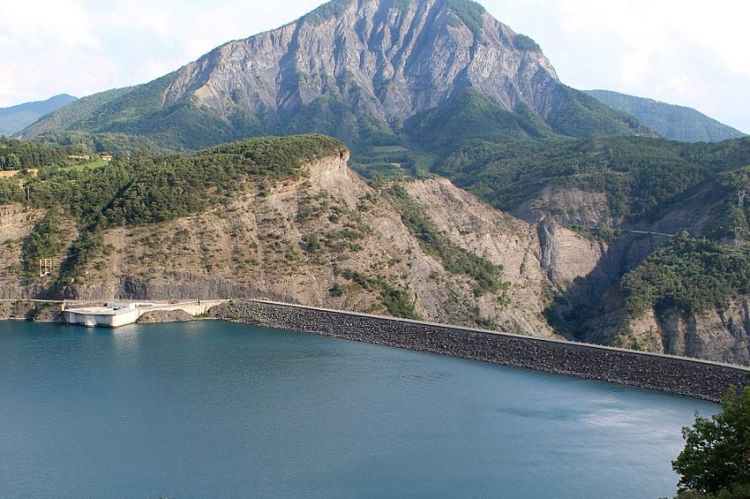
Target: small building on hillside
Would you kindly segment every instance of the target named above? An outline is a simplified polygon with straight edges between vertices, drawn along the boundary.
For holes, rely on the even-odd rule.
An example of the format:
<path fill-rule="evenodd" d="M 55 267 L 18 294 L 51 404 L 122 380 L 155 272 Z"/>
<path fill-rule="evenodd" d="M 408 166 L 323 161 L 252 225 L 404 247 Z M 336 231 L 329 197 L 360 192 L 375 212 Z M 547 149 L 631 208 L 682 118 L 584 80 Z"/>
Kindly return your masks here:
<path fill-rule="evenodd" d="M 42 277 L 48 276 L 52 274 L 53 267 L 53 263 L 52 259 L 47 258 L 39 260 L 39 276 Z"/>
<path fill-rule="evenodd" d="M 110 162 L 113 160 L 113 156 L 111 154 L 107 153 L 103 153 L 101 154 L 100 155 L 100 159 L 106 161 Z"/>

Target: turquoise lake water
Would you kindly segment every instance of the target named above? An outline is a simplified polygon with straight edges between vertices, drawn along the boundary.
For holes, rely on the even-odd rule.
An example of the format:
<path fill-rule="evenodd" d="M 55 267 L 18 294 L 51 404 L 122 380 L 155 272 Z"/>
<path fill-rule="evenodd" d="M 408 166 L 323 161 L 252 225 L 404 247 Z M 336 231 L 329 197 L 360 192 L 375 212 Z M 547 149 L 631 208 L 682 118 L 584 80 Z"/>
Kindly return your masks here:
<path fill-rule="evenodd" d="M 71 326 L 0 322 L 0 497 L 411 497 L 654 498 L 674 494 L 677 479 L 669 464 L 683 446 L 679 428 L 692 423 L 695 410 L 705 415 L 719 410 L 714 404 L 604 383 L 545 374 L 390 348 L 218 322 L 128 327 L 116 330 L 90 330 Z"/>

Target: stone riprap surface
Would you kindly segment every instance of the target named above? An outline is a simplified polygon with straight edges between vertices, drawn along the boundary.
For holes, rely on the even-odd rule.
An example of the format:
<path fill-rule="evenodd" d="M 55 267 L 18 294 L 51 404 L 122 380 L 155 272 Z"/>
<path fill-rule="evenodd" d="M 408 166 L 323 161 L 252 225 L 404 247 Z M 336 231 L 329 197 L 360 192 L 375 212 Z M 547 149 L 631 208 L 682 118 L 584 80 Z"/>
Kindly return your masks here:
<path fill-rule="evenodd" d="M 229 303 L 212 309 L 211 315 L 217 318 L 267 327 L 288 329 L 320 335 L 452 356 L 535 370 L 599 380 L 694 397 L 718 402 L 729 386 L 750 385 L 750 370 L 741 367 L 581 344 L 510 335 L 424 323 L 257 301 Z"/>
<path fill-rule="evenodd" d="M 154 324 L 163 323 L 186 322 L 194 321 L 196 318 L 190 314 L 183 310 L 158 310 L 154 311 L 150 311 L 143 314 L 137 321 L 140 324 Z"/>

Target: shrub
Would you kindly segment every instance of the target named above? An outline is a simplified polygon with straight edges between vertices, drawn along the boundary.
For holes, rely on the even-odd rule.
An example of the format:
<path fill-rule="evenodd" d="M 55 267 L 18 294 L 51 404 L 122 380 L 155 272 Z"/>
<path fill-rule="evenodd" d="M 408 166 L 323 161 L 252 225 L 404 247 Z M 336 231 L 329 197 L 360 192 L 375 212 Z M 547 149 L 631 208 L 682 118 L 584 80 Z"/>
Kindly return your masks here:
<path fill-rule="evenodd" d="M 526 51 L 540 51 L 541 49 L 537 42 L 531 38 L 523 34 L 519 34 L 514 37 L 513 42 L 514 46 L 519 50 Z"/>
<path fill-rule="evenodd" d="M 732 294 L 747 294 L 750 290 L 750 249 L 734 247 L 712 241 L 691 238 L 686 235 L 681 235 L 654 253 L 635 269 L 626 275 L 622 282 L 629 313 L 636 317 L 641 315 L 650 308 L 675 307 L 687 313 L 699 313 L 713 306 L 725 306 Z"/>
<path fill-rule="evenodd" d="M 723 398 L 721 412 L 710 419 L 697 415 L 693 427 L 683 428 L 683 436 L 686 442 L 685 448 L 673 462 L 673 468 L 681 477 L 679 486 L 682 497 L 689 497 L 744 498 L 750 491 L 750 386 L 739 391 L 732 387 Z"/>
<path fill-rule="evenodd" d="M 391 199 L 393 204 L 399 212 L 403 221 L 411 233 L 418 239 L 423 250 L 427 253 L 440 259 L 445 269 L 454 274 L 463 274 L 475 281 L 474 291 L 476 295 L 508 289 L 508 284 L 501 281 L 503 267 L 462 248 L 451 241 L 444 233 L 440 232 L 421 206 L 411 198 L 402 186 L 395 184 L 386 191 Z"/>

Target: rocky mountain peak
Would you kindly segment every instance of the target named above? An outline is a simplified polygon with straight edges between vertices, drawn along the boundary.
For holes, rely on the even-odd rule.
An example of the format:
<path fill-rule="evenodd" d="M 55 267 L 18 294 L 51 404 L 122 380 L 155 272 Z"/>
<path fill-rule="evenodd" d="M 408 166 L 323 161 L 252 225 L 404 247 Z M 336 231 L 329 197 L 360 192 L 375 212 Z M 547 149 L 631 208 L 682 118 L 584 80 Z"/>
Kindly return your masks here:
<path fill-rule="evenodd" d="M 199 103 L 228 116 L 237 111 L 267 118 L 282 119 L 321 98 L 343 101 L 363 114 L 391 123 L 400 122 L 422 110 L 434 107 L 464 88 L 473 87 L 512 110 L 523 102 L 539 113 L 544 113 L 544 99 L 536 95 L 539 87 L 558 81 L 553 67 L 534 43 L 496 20 L 477 3 L 465 0 L 333 0 L 294 22 L 275 30 L 224 45 L 183 68 L 164 94 L 165 104 L 192 96 Z"/>
<path fill-rule="evenodd" d="M 491 16 L 480 4 L 469 0 L 333 0 L 295 21 L 274 30 L 226 43 L 170 74 L 146 84 L 92 96 L 60 113 L 50 115 L 24 132 L 27 137 L 63 129 L 151 136 L 182 149 L 197 149 L 249 136 L 317 132 L 336 136 L 353 146 L 391 142 L 411 133 L 409 120 L 442 107 L 456 107 L 457 102 L 472 117 L 471 109 L 482 108 L 488 123 L 477 124 L 478 128 L 504 129 L 510 122 L 513 134 L 540 136 L 550 133 L 581 137 L 643 133 L 643 127 L 623 113 L 614 112 L 591 97 L 563 85 L 538 45 L 531 38 L 517 33 Z"/>

